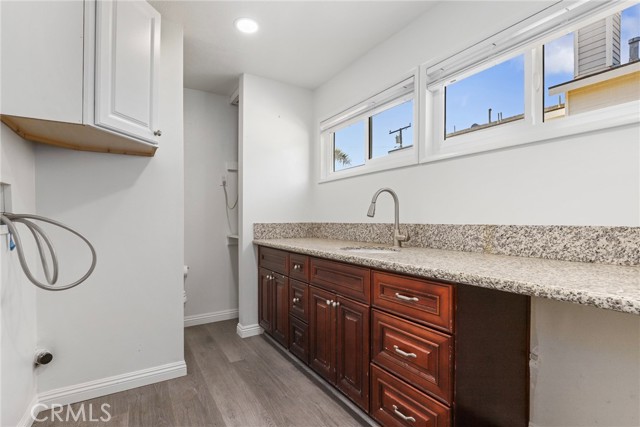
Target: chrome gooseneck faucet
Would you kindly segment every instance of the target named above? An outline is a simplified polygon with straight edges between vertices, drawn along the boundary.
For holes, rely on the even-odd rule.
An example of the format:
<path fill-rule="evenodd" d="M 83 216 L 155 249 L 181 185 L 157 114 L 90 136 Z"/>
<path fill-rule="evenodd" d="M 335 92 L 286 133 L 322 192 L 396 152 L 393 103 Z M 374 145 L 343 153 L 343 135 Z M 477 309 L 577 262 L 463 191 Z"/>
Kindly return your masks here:
<path fill-rule="evenodd" d="M 401 234 L 399 226 L 399 202 L 398 198 L 396 194 L 392 189 L 388 188 L 380 188 L 374 195 L 368 211 L 367 216 L 374 217 L 375 213 L 376 203 L 378 196 L 383 192 L 387 192 L 393 197 L 395 208 L 394 233 L 393 242 L 393 247 L 401 247 L 401 243 L 409 240 L 409 236 L 408 233 L 404 234 Z"/>

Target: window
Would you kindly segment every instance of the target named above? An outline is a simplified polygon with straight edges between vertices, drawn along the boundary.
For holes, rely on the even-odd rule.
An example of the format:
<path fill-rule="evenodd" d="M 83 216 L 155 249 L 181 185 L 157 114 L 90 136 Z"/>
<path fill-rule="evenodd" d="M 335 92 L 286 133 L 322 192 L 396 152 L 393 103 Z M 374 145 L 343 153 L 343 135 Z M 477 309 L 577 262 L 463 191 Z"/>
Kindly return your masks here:
<path fill-rule="evenodd" d="M 524 55 L 520 55 L 514 58 L 507 60 L 471 76 L 445 86 L 445 139 L 519 120 L 524 119 Z"/>
<path fill-rule="evenodd" d="M 320 123 L 321 181 L 328 181 L 372 172 L 573 135 L 618 126 L 640 123 L 640 62 L 638 53 L 640 44 L 640 3 L 588 0 L 558 2 L 467 49 L 446 59 L 425 64 L 393 86 Z"/>
<path fill-rule="evenodd" d="M 549 139 L 621 125 L 640 122 L 640 63 L 637 52 L 640 41 L 640 3 L 629 7 L 627 2 L 608 2 L 589 1 L 558 4 L 546 9 L 543 15 L 523 21 L 475 46 L 436 64 L 423 66 L 421 71 L 426 80 L 420 95 L 425 97 L 425 141 L 420 160 L 424 162 Z"/>
<path fill-rule="evenodd" d="M 637 48 L 638 41 L 633 41 L 640 33 L 640 3 L 619 12 L 614 13 L 549 42 L 544 45 L 544 121 L 562 118 L 631 101 L 637 100 L 640 89 Z"/>
<path fill-rule="evenodd" d="M 413 100 L 409 100 L 374 115 L 369 118 L 370 134 L 370 149 L 369 156 L 371 159 L 385 156 L 398 150 L 402 150 L 413 147 Z"/>
<path fill-rule="evenodd" d="M 415 120 L 416 115 L 415 101 L 415 75 L 411 76 L 347 110 L 340 114 L 321 123 L 321 147 L 323 160 L 321 180 L 330 180 L 417 163 Z"/>
<path fill-rule="evenodd" d="M 364 131 L 365 127 L 363 121 L 359 121 L 333 133 L 334 149 L 334 171 L 338 171 L 354 167 L 360 166 L 364 164 L 364 147 L 361 143 L 365 135 Z"/>

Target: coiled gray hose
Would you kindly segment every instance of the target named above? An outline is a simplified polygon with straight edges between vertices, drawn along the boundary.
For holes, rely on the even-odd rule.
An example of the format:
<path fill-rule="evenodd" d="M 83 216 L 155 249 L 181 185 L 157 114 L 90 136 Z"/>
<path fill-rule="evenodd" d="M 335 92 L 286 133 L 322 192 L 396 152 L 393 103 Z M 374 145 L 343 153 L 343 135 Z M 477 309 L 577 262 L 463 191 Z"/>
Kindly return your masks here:
<path fill-rule="evenodd" d="M 6 224 L 14 240 L 20 263 L 25 274 L 30 281 L 39 288 L 52 291 L 58 291 L 73 288 L 86 280 L 91 275 L 95 268 L 97 260 L 97 256 L 94 248 L 88 240 L 79 233 L 67 226 L 61 223 L 42 216 L 25 214 L 14 214 L 5 212 L 0 214 L 0 222 Z M 92 257 L 92 262 L 88 272 L 78 280 L 70 284 L 59 286 L 54 286 L 58 278 L 58 262 L 55 250 L 47 234 L 36 224 L 28 220 L 36 220 L 48 223 L 57 226 L 66 230 L 77 236 L 85 242 L 91 251 Z M 38 249 L 47 284 L 38 281 L 33 275 L 30 270 L 25 257 L 20 236 L 14 224 L 15 223 L 20 223 L 26 226 L 30 231 L 34 237 Z M 54 271 L 50 271 L 48 263 L 43 248 L 42 241 L 44 241 L 50 253 Z"/>

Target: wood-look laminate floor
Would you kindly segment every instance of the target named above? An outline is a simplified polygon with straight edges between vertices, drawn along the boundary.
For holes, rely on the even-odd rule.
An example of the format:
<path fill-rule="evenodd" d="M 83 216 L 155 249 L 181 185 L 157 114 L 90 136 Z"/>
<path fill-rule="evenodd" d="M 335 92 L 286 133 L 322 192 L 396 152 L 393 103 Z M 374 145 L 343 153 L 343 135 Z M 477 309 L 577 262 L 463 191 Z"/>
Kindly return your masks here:
<path fill-rule="evenodd" d="M 100 410 L 100 404 L 110 404 L 111 420 L 107 422 L 73 421 L 57 421 L 34 422 L 35 427 L 73 427 L 106 426 L 133 427 L 262 426 L 337 426 L 341 427 L 360 426 L 360 422 L 298 369 L 261 336 L 244 339 L 239 338 L 235 332 L 237 320 L 185 328 L 185 358 L 188 369 L 187 376 L 98 398 L 84 402 L 86 412 L 92 403 L 94 420 L 104 415 Z M 79 409 L 79 403 L 70 406 L 76 414 Z M 50 413 L 42 412 L 38 418 L 50 417 Z"/>

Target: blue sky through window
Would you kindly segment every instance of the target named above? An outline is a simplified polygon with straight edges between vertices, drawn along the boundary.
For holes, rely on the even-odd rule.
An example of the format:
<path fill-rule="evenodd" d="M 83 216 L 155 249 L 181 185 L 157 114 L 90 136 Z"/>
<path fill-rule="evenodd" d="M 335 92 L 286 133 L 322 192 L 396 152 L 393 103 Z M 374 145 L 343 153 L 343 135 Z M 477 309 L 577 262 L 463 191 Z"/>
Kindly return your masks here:
<path fill-rule="evenodd" d="M 490 107 L 492 111 L 492 122 L 497 120 L 498 113 L 502 113 L 502 118 L 506 119 L 524 113 L 524 55 L 520 55 L 478 73 L 446 86 L 446 97 L 445 101 L 446 111 L 445 125 L 447 134 L 470 128 L 474 125 L 482 125 L 489 123 L 488 112 Z"/>
<path fill-rule="evenodd" d="M 348 156 L 349 161 L 348 165 L 339 161 L 338 155 L 334 152 L 334 171 L 339 171 L 364 164 L 365 150 L 364 142 L 365 138 L 365 133 L 364 120 L 362 120 L 339 130 L 334 133 L 334 150 L 337 151 L 339 150 Z"/>
<path fill-rule="evenodd" d="M 413 145 L 413 99 L 376 114 L 372 118 L 372 149 L 371 158 L 375 158 L 387 155 L 392 149 L 399 148 L 396 143 L 396 136 L 399 133 L 389 134 L 389 131 L 393 131 L 410 125 L 412 126 L 402 131 L 402 135 L 403 147 L 408 147 Z"/>
<path fill-rule="evenodd" d="M 622 11 L 621 20 L 621 64 L 626 64 L 629 59 L 629 47 L 628 43 L 629 39 L 640 36 L 640 4 L 637 4 Z"/>
<path fill-rule="evenodd" d="M 544 45 L 544 106 L 547 107 L 565 103 L 565 94 L 550 96 L 547 88 L 572 80 L 574 75 L 574 33 L 570 33 Z"/>

